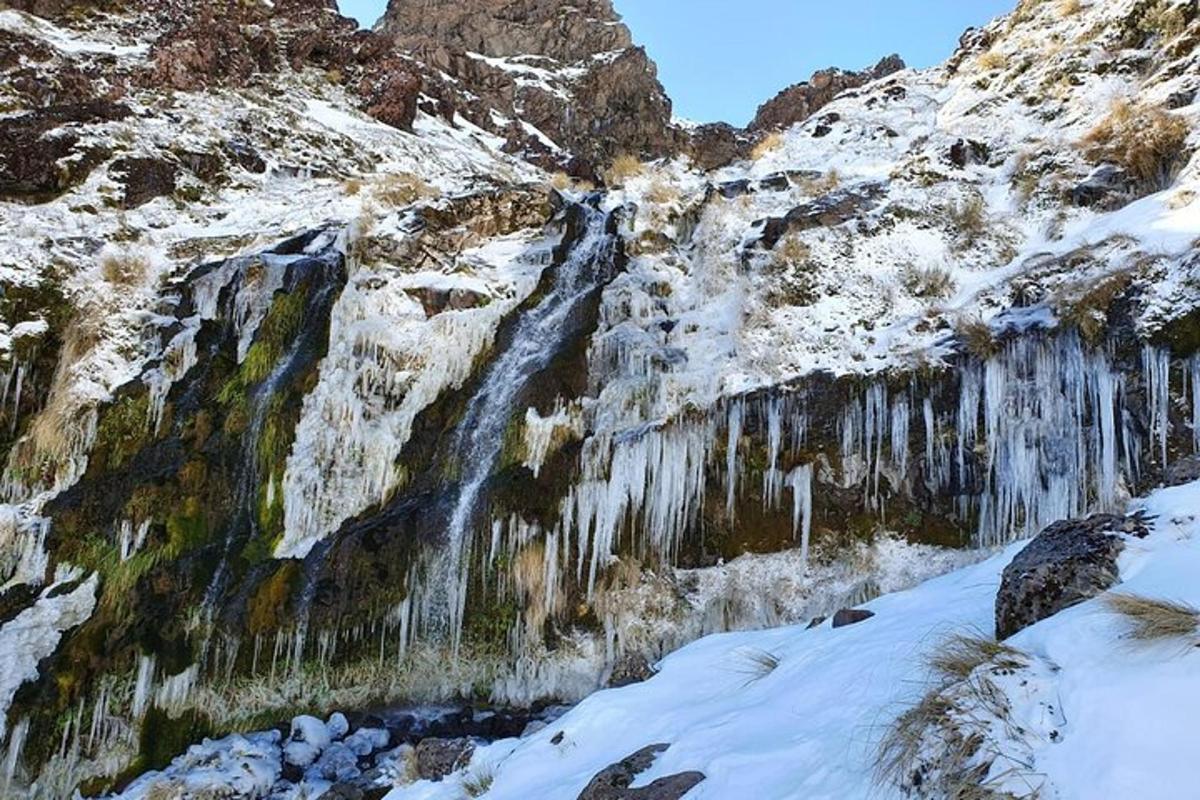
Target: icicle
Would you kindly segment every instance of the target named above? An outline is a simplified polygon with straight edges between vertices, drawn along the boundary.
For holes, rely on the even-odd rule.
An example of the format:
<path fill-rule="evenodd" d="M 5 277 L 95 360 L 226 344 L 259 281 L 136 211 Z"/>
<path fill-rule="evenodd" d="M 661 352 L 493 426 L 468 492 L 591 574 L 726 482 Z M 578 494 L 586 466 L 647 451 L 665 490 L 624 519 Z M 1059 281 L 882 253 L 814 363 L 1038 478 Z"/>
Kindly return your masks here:
<path fill-rule="evenodd" d="M 806 568 L 808 563 L 810 542 L 812 510 L 812 464 L 807 464 L 795 468 L 788 476 L 788 481 L 793 493 L 793 523 L 794 535 L 800 535 L 802 563 Z"/>
<path fill-rule="evenodd" d="M 893 401 L 891 413 L 891 438 L 890 445 L 892 460 L 892 465 L 896 471 L 898 481 L 904 481 L 907 474 L 909 439 L 909 403 L 907 397 L 901 396 Z"/>
<path fill-rule="evenodd" d="M 1144 345 L 1142 355 L 1143 369 L 1146 391 L 1146 399 L 1149 407 L 1150 419 L 1149 431 L 1152 438 L 1157 437 L 1160 454 L 1160 467 L 1165 468 L 1167 464 L 1167 441 L 1170 427 L 1169 416 L 1169 395 L 1170 353 L 1166 350 Z"/>
<path fill-rule="evenodd" d="M 733 521 L 735 517 L 735 503 L 737 490 L 739 465 L 738 454 L 742 433 L 744 407 L 741 399 L 731 403 L 728 410 L 727 427 L 728 431 L 726 451 L 726 482 L 727 488 L 726 509 L 728 518 Z"/>
<path fill-rule="evenodd" d="M 141 655 L 139 659 L 137 676 L 135 682 L 131 711 L 132 716 L 136 719 L 141 717 L 147 709 L 149 699 L 153 690 L 153 683 L 155 675 L 156 661 L 153 655 Z"/>
<path fill-rule="evenodd" d="M 1200 354 L 1194 354 L 1189 361 L 1189 369 L 1191 378 L 1192 394 L 1192 419 L 1193 451 L 1200 454 Z"/>

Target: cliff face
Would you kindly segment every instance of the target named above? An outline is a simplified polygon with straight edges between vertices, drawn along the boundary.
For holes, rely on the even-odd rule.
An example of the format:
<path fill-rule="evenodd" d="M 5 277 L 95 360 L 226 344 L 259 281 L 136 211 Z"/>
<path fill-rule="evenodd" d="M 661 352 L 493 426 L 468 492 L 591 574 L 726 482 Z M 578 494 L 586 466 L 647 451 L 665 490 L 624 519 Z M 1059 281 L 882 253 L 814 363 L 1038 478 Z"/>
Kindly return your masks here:
<path fill-rule="evenodd" d="M 804 121 L 845 91 L 859 87 L 892 74 L 905 68 L 904 61 L 897 55 L 891 55 L 880 60 L 875 66 L 863 71 L 847 71 L 835 68 L 818 71 L 807 81 L 788 87 L 760 107 L 748 127 L 749 131 L 780 130 Z"/>
<path fill-rule="evenodd" d="M 678 134 L 671 128 L 671 104 L 657 79 L 655 66 L 642 48 L 633 47 L 631 35 L 607 0 L 568 5 L 546 0 L 473 0 L 469 2 L 392 0 L 378 27 L 398 45 L 440 72 L 446 80 L 431 79 L 425 87 L 444 114 L 460 114 L 477 126 L 506 138 L 506 148 L 550 168 L 562 168 L 580 175 L 595 175 L 619 155 L 630 154 L 647 159 L 672 152 Z"/>

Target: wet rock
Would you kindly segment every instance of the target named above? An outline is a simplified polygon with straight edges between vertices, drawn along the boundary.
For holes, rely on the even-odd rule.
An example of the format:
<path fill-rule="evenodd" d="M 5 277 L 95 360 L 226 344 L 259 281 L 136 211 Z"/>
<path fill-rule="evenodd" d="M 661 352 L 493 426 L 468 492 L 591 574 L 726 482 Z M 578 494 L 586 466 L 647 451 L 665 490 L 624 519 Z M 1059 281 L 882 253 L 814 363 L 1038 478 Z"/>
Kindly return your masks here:
<path fill-rule="evenodd" d="M 439 781 L 468 763 L 474 750 L 474 743 L 468 738 L 445 739 L 439 738 L 427 738 L 418 743 L 415 750 L 415 758 L 418 776 L 422 779 Z"/>
<path fill-rule="evenodd" d="M 325 723 L 316 717 L 301 715 L 292 720 L 289 738 L 283 749 L 284 761 L 295 766 L 306 767 L 314 762 L 330 744 L 330 738 Z"/>
<path fill-rule="evenodd" d="M 876 616 L 874 612 L 863 609 L 841 609 L 834 614 L 831 625 L 835 629 L 856 624 Z"/>
<path fill-rule="evenodd" d="M 1005 569 L 995 604 L 996 638 L 1005 639 L 1035 623 L 1103 592 L 1119 581 L 1117 558 L 1124 547 L 1121 533 L 1144 534 L 1147 528 L 1144 520 L 1100 513 L 1084 519 L 1060 521 L 1048 527 L 1030 542 Z"/>
<path fill-rule="evenodd" d="M 617 660 L 612 669 L 607 685 L 615 688 L 643 682 L 653 677 L 656 673 L 652 664 L 643 656 L 639 654 L 626 654 Z"/>
<path fill-rule="evenodd" d="M 862 86 L 905 68 L 903 60 L 897 55 L 892 55 L 880 60 L 873 68 L 859 72 L 830 69 L 816 71 L 808 81 L 788 87 L 760 107 L 748 128 L 751 132 L 786 128 L 808 119 L 844 91 Z M 825 133 L 829 132 L 827 122 Z"/>
<path fill-rule="evenodd" d="M 1178 486 L 1200 480 L 1200 455 L 1193 455 L 1182 458 L 1170 465 L 1165 472 L 1163 478 L 1163 484 L 1168 487 Z"/>
<path fill-rule="evenodd" d="M 706 778 L 704 774 L 696 771 L 684 772 L 658 779 L 646 786 L 634 789 L 630 787 L 637 777 L 652 766 L 657 756 L 668 749 L 668 744 L 654 744 L 646 747 L 599 772 L 578 797 L 578 800 L 678 800 Z"/>
<path fill-rule="evenodd" d="M 446 289 L 438 287 L 421 287 L 406 290 L 408 294 L 416 299 L 421 303 L 427 318 L 431 318 L 448 310 L 463 310 L 481 307 L 487 305 L 492 299 L 488 296 L 470 289 L 460 288 Z"/>
<path fill-rule="evenodd" d="M 762 191 L 784 191 L 790 188 L 791 183 L 786 173 L 782 172 L 777 172 L 762 178 L 759 182 L 759 189 Z"/>
<path fill-rule="evenodd" d="M 158 197 L 171 195 L 176 190 L 177 167 L 174 163 L 162 159 L 146 157 L 130 157 L 116 160 L 110 167 L 110 171 L 124 187 L 122 206 L 127 209 L 137 208 Z"/>

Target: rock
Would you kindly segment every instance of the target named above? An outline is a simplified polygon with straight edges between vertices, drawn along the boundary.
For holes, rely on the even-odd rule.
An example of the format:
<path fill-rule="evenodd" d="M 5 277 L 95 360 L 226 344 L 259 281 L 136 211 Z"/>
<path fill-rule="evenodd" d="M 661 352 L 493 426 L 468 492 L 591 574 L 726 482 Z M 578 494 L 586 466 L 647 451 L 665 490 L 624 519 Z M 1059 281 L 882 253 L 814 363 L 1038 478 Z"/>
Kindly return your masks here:
<path fill-rule="evenodd" d="M 968 165 L 986 163 L 988 156 L 988 147 L 984 144 L 973 140 L 959 139 L 949 148 L 948 158 L 951 163 L 960 168 L 964 168 Z"/>
<path fill-rule="evenodd" d="M 732 199 L 750 193 L 751 189 L 750 181 L 747 179 L 738 179 L 721 183 L 716 187 L 721 196 L 727 199 Z"/>
<path fill-rule="evenodd" d="M 658 754 L 668 749 L 668 744 L 654 744 L 646 747 L 599 772 L 578 797 L 578 800 L 678 800 L 706 778 L 704 774 L 696 771 L 684 772 L 658 779 L 646 786 L 634 789 L 629 788 L 636 778 L 652 766 Z"/>
<path fill-rule="evenodd" d="M 643 656 L 639 654 L 626 654 L 617 660 L 613 667 L 606 685 L 615 688 L 643 682 L 653 677 L 656 673 L 651 663 Z"/>
<path fill-rule="evenodd" d="M 363 98 L 363 109 L 366 113 L 384 123 L 402 130 L 412 131 L 417 111 L 417 104 L 423 85 L 422 77 L 414 71 L 406 60 L 396 57 L 382 60 L 370 67 L 358 85 L 358 92 Z"/>
<path fill-rule="evenodd" d="M 709 123 L 680 131 L 678 148 L 690 157 L 696 166 L 705 171 L 714 170 L 748 156 L 753 146 L 753 138 L 744 131 L 725 123 Z"/>
<path fill-rule="evenodd" d="M 462 738 L 452 739 L 428 738 L 419 742 L 416 747 L 415 756 L 418 777 L 425 780 L 439 781 L 467 764 L 474 750 L 474 744 L 470 739 Z"/>
<path fill-rule="evenodd" d="M 778 172 L 769 175 L 763 178 L 759 181 L 759 191 L 786 191 L 791 185 L 790 181 L 786 173 L 782 172 Z"/>
<path fill-rule="evenodd" d="M 361 771 L 358 767 L 358 755 L 345 744 L 340 742 L 334 742 L 325 749 L 310 770 L 326 780 L 333 781 L 347 782 L 359 777 Z"/>
<path fill-rule="evenodd" d="M 1102 164 L 1094 169 L 1085 179 L 1069 190 L 1069 198 L 1071 203 L 1077 206 L 1095 208 L 1099 210 L 1114 210 L 1125 204 L 1131 182 L 1124 170 L 1112 164 Z"/>
<path fill-rule="evenodd" d="M 783 217 L 771 218 L 761 221 L 760 246 L 768 250 L 773 249 L 780 239 L 790 231 L 803 231 L 821 227 L 835 227 L 856 218 L 875 207 L 882 192 L 882 187 L 876 183 L 832 191 L 826 195 L 792 209 Z"/>
<path fill-rule="evenodd" d="M 905 68 L 904 61 L 895 54 L 880 60 L 875 66 L 861 72 L 845 71 L 836 68 L 817 71 L 808 81 L 788 87 L 759 108 L 747 130 L 754 132 L 784 129 L 807 119 L 833 100 L 838 94 L 884 77 Z"/>
<path fill-rule="evenodd" d="M 834 614 L 831 627 L 835 629 L 859 623 L 875 616 L 874 612 L 863 609 L 841 609 Z"/>
<path fill-rule="evenodd" d="M 360 757 L 369 755 L 387 747 L 390 742 L 390 734 L 385 728 L 359 728 L 344 739 L 344 744 Z"/>
<path fill-rule="evenodd" d="M 1146 520 L 1099 513 L 1085 519 L 1060 521 L 1046 528 L 1025 547 L 1004 570 L 995 605 L 996 638 L 1005 639 L 1035 623 L 1103 592 L 1119 581 L 1117 558 L 1124 546 L 1120 533 L 1145 534 Z"/>
<path fill-rule="evenodd" d="M 193 91 L 220 86 L 240 87 L 246 85 L 253 75 L 277 71 L 279 64 L 277 38 L 270 27 L 254 24 L 243 24 L 235 18 L 215 17 L 203 12 L 181 23 L 158 39 L 150 50 L 153 64 L 147 83 L 155 88 L 168 87 L 183 91 Z"/>
<path fill-rule="evenodd" d="M 233 161 L 247 171 L 258 174 L 264 173 L 267 167 L 265 162 L 253 146 L 243 141 L 237 140 L 232 140 L 224 143 L 224 149 Z"/>
<path fill-rule="evenodd" d="M 93 168 L 108 156 L 108 150 L 102 146 L 82 144 L 80 134 L 72 127 L 59 127 L 75 123 L 96 123 L 123 119 L 131 113 L 126 106 L 98 100 L 85 103 L 52 107 L 20 115 L 0 118 L 0 197 L 33 202 L 42 202 L 52 199 L 86 178 Z"/>
<path fill-rule="evenodd" d="M 173 163 L 162 159 L 146 157 L 132 157 L 115 160 L 110 167 L 110 171 L 124 187 L 122 206 L 127 209 L 137 208 L 158 197 L 172 194 L 176 188 L 177 166 Z"/>
<path fill-rule="evenodd" d="M 1183 458 L 1171 464 L 1164 473 L 1163 480 L 1164 486 L 1171 487 L 1178 486 L 1200 480 L 1200 455 L 1191 455 Z"/>
<path fill-rule="evenodd" d="M 819 626 L 828 618 L 822 615 L 817 616 L 812 618 L 807 625 L 805 629 L 813 629 Z"/>
<path fill-rule="evenodd" d="M 349 731 L 349 723 L 345 715 L 340 712 L 334 712 L 326 722 L 326 728 L 328 734 L 332 740 L 338 740 L 344 738 Z"/>
<path fill-rule="evenodd" d="M 283 749 L 284 762 L 301 767 L 306 767 L 313 763 L 330 744 L 330 738 L 325 723 L 316 717 L 301 715 L 292 720 L 289 738 Z"/>

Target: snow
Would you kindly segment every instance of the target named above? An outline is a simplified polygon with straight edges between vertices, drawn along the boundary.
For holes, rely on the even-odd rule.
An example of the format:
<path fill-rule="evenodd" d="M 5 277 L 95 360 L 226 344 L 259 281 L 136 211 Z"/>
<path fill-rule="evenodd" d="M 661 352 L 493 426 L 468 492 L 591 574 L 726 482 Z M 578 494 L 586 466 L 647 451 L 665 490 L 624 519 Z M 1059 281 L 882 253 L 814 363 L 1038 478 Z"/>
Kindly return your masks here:
<path fill-rule="evenodd" d="M 479 748 L 465 774 L 489 764 L 495 776 L 488 800 L 532 797 L 574 799 L 596 772 L 651 743 L 671 744 L 636 785 L 688 769 L 704 771 L 707 779 L 686 796 L 691 800 L 734 797 L 834 799 L 901 796 L 893 789 L 873 783 L 872 752 L 887 724 L 930 685 L 926 657 L 946 634 L 990 632 L 1000 571 L 1026 543 L 1018 542 L 983 562 L 866 604 L 874 618 L 836 631 L 827 623 L 810 630 L 799 626 L 707 637 L 663 659 L 659 674 L 644 683 L 594 694 L 540 733 Z M 1027 773 L 1043 776 L 1042 797 L 1063 800 L 1135 796 L 1149 800 L 1174 800 L 1192 781 L 1196 742 L 1193 725 L 1200 712 L 1200 650 L 1187 641 L 1138 647 L 1123 638 L 1123 624 L 1097 598 L 1063 612 L 1017 634 L 1008 643 L 1056 669 L 1031 667 L 1026 679 L 1007 683 L 1015 720 L 1036 719 L 1021 743 L 1034 759 Z M 1120 560 L 1123 582 L 1115 591 L 1200 604 L 1200 517 L 1200 482 L 1157 492 L 1133 506 L 1158 517 L 1147 540 L 1129 539 Z M 457 798 L 461 785 L 451 779 L 439 784 L 421 782 L 395 789 L 388 800 Z M 779 666 L 762 677 L 747 679 L 748 654 L 764 651 L 779 657 Z M 1060 714 L 1047 718 L 1048 705 L 1060 706 Z"/>

